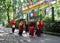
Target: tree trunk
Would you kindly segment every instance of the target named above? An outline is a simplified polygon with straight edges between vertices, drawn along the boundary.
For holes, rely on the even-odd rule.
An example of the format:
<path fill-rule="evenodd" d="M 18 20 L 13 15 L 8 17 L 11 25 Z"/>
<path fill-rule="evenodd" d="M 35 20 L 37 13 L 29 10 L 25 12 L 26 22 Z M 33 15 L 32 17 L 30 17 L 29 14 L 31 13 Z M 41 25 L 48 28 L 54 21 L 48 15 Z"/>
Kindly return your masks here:
<path fill-rule="evenodd" d="M 10 22 L 9 13 L 9 6 L 7 10 L 7 11 L 8 23 Z"/>
<path fill-rule="evenodd" d="M 52 21 L 54 21 L 54 7 L 52 7 Z"/>
<path fill-rule="evenodd" d="M 40 20 L 42 20 L 42 14 L 40 14 Z"/>
<path fill-rule="evenodd" d="M 14 4 L 13 7 L 13 19 L 15 19 L 16 9 Z"/>

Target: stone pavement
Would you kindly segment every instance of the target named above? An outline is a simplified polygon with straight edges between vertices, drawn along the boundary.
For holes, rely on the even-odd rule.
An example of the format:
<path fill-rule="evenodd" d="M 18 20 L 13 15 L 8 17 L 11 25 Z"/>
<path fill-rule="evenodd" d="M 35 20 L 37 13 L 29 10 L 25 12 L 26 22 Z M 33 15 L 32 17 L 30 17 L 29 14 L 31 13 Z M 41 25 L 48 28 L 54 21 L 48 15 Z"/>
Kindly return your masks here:
<path fill-rule="evenodd" d="M 60 37 L 50 35 L 42 34 L 41 37 L 34 36 L 36 37 L 34 38 L 30 38 L 28 34 L 28 33 L 23 32 L 23 36 L 19 36 L 18 34 L 18 30 L 15 30 L 15 33 L 11 34 L 11 28 L 9 28 L 1 27 L 0 30 L 0 43 L 60 43 Z"/>

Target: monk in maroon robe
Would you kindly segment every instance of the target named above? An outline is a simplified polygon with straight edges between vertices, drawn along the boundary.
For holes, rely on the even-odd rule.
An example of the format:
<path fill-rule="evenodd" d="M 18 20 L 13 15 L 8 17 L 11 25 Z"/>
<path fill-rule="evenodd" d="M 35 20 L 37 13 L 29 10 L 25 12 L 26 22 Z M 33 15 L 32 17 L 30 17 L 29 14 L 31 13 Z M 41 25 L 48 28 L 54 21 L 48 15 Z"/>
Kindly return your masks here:
<path fill-rule="evenodd" d="M 28 32 L 29 31 L 28 26 L 28 21 L 26 21 L 25 24 L 25 31 Z"/>
<path fill-rule="evenodd" d="M 19 35 L 22 36 L 23 31 L 24 27 L 23 29 L 23 24 L 22 20 L 19 24 Z"/>
<path fill-rule="evenodd" d="M 41 29 L 40 22 L 38 20 L 37 23 L 36 35 L 39 36 L 41 35 Z"/>
<path fill-rule="evenodd" d="M 43 33 L 44 22 L 42 21 L 40 21 L 40 23 L 41 33 Z"/>
<path fill-rule="evenodd" d="M 34 35 L 34 22 L 32 21 L 29 26 L 29 34 L 33 39 Z"/>

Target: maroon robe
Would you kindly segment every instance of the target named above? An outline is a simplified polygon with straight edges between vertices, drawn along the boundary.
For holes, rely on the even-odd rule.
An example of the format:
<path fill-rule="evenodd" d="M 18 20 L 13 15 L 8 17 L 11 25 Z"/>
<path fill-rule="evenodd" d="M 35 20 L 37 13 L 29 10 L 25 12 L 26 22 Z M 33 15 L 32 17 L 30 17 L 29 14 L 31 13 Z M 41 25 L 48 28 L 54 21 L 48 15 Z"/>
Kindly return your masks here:
<path fill-rule="evenodd" d="M 40 21 L 40 23 L 41 33 L 43 33 L 44 22 L 42 21 Z"/>
<path fill-rule="evenodd" d="M 39 24 L 36 31 L 36 35 L 39 36 L 41 35 L 41 29 Z"/>
<path fill-rule="evenodd" d="M 30 24 L 29 31 L 29 35 L 34 36 L 34 22 L 31 22 Z"/>
<path fill-rule="evenodd" d="M 28 26 L 28 22 L 27 25 L 25 21 L 25 31 L 28 32 L 29 31 Z"/>
<path fill-rule="evenodd" d="M 36 35 L 39 36 L 41 35 L 41 25 L 39 20 L 39 24 L 37 26 Z"/>
<path fill-rule="evenodd" d="M 44 22 L 42 21 L 40 23 L 42 29 L 44 26 Z"/>
<path fill-rule="evenodd" d="M 19 35 L 23 36 L 22 35 L 23 31 L 24 27 L 23 29 L 23 24 L 22 24 L 19 29 Z"/>

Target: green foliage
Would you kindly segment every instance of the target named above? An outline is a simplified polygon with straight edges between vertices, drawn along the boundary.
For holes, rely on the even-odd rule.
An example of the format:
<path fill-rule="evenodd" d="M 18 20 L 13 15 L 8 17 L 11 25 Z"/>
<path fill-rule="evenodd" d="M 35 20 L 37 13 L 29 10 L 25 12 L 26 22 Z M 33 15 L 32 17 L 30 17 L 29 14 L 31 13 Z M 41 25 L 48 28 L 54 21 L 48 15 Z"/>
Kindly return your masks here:
<path fill-rule="evenodd" d="M 11 28 L 11 25 L 10 27 L 7 23 L 6 26 L 7 28 Z"/>
<path fill-rule="evenodd" d="M 55 32 L 56 33 L 60 33 L 60 22 L 45 22 L 45 31 Z"/>
<path fill-rule="evenodd" d="M 43 16 L 43 21 L 49 22 L 53 21 L 51 19 L 51 16 L 45 16 L 44 18 Z"/>
<path fill-rule="evenodd" d="M 51 16 L 46 16 L 42 19 L 46 22 L 45 23 L 44 31 L 55 32 L 56 33 L 60 33 L 60 22 L 59 22 L 54 21 L 53 23 Z M 55 15 L 55 17 L 56 17 L 56 16 Z"/>

